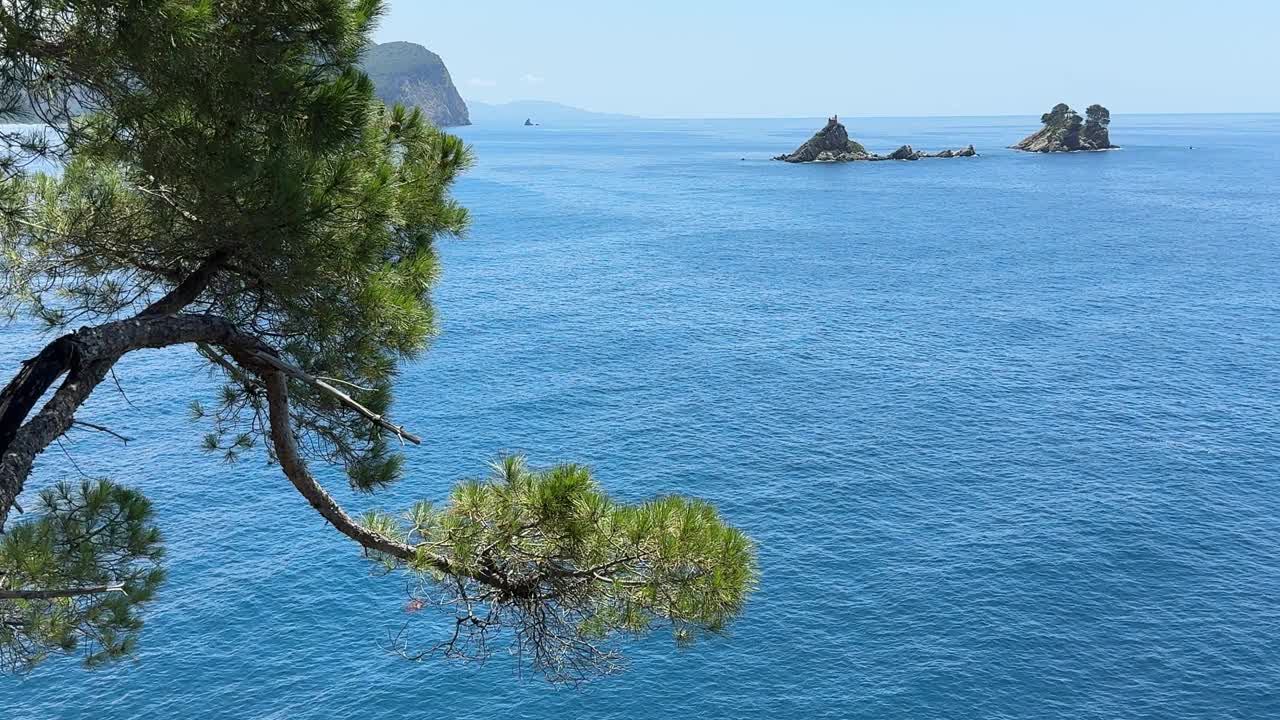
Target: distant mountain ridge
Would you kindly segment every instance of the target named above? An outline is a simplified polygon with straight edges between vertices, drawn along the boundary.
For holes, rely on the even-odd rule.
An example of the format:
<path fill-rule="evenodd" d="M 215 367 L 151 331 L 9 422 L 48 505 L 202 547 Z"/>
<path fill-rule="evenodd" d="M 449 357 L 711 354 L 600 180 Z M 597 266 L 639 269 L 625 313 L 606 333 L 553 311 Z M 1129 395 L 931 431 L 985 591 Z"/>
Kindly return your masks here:
<path fill-rule="evenodd" d="M 472 121 L 480 125 L 492 125 L 505 124 L 522 125 L 527 118 L 537 124 L 549 124 L 604 122 L 616 120 L 633 119 L 633 116 L 619 114 L 595 112 L 550 101 L 532 100 L 523 100 L 499 104 L 472 102 L 470 106 Z"/>
<path fill-rule="evenodd" d="M 469 109 L 457 90 L 441 57 L 420 45 L 407 42 L 391 42 L 373 46 L 363 58 L 362 67 L 374 83 L 379 97 L 388 104 L 397 102 L 419 107 L 431 122 L 440 127 L 471 125 Z"/>

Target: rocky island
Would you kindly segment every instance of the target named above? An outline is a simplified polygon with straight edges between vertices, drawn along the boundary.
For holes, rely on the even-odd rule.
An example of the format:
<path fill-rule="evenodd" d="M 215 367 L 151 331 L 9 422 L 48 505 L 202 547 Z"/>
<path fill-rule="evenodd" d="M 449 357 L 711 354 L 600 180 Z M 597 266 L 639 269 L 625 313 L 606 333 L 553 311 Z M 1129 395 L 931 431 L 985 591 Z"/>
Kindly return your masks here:
<path fill-rule="evenodd" d="M 1060 103 L 1041 117 L 1044 128 L 1011 147 L 1021 151 L 1042 153 L 1096 151 L 1116 148 L 1110 141 L 1108 128 L 1110 121 L 1110 114 L 1107 108 L 1097 104 L 1091 105 L 1086 112 L 1086 118 L 1082 120 L 1080 116 L 1066 104 Z"/>
<path fill-rule="evenodd" d="M 904 160 L 911 161 L 927 158 L 940 158 L 973 157 L 979 155 L 972 145 L 962 149 L 952 150 L 948 149 L 934 154 L 927 153 L 913 149 L 911 145 L 904 145 L 888 155 L 882 155 L 871 153 L 861 144 L 849 138 L 847 130 L 838 120 L 838 115 L 828 119 L 826 126 L 795 151 L 789 154 L 780 155 L 772 159 L 793 163 L 875 161 Z"/>
<path fill-rule="evenodd" d="M 467 106 L 457 90 L 445 65 L 440 56 L 417 44 L 405 42 L 392 42 L 372 46 L 362 60 L 362 68 L 374 83 L 377 95 L 386 103 L 399 103 L 420 108 L 428 120 L 438 127 L 464 126 L 471 124 Z"/>

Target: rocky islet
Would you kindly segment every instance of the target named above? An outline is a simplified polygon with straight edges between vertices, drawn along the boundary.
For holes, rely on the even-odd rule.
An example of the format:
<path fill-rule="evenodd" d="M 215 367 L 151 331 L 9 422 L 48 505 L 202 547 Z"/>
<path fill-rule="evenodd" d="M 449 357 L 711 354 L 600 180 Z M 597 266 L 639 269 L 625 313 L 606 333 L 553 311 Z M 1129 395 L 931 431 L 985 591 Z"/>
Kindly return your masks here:
<path fill-rule="evenodd" d="M 1110 111 L 1097 103 L 1086 109 L 1086 117 L 1082 118 L 1065 103 L 1060 103 L 1041 117 L 1043 128 L 1011 147 L 1019 151 L 1043 153 L 1101 151 L 1117 147 L 1111 144 L 1109 135 Z"/>
<path fill-rule="evenodd" d="M 916 150 L 910 145 L 904 145 L 889 154 L 883 155 L 869 152 L 862 144 L 850 138 L 844 125 L 840 123 L 837 115 L 829 118 L 826 126 L 793 152 L 773 159 L 790 163 L 880 161 L 900 160 L 913 161 L 928 158 L 951 158 L 974 157 L 978 155 L 973 145 L 958 149 L 948 149 L 934 154 Z"/>

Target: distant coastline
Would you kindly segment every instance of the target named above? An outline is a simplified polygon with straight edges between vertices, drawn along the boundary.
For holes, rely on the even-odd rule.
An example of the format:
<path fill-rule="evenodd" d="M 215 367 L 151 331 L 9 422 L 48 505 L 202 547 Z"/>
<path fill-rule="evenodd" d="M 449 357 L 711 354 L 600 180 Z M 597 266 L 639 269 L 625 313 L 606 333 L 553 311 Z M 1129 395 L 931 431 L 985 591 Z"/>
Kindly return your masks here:
<path fill-rule="evenodd" d="M 634 116 L 613 113 L 597 112 L 556 102 L 536 100 L 520 100 L 497 104 L 472 101 L 468 103 L 472 123 L 478 125 L 522 125 L 526 119 L 537 125 L 556 124 L 610 122 L 645 119 Z"/>

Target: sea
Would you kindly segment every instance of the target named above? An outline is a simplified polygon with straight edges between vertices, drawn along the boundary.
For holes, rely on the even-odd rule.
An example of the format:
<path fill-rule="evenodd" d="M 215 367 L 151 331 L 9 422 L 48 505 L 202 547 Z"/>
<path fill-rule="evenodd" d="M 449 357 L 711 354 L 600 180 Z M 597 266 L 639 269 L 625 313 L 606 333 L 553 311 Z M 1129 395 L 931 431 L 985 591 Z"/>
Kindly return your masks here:
<path fill-rule="evenodd" d="M 189 401 L 213 397 L 217 386 L 185 348 L 131 355 L 79 416 L 133 438 L 129 444 L 78 430 L 43 455 L 28 487 L 102 476 L 146 490 L 167 540 L 169 578 L 150 607 L 135 659 L 88 672 L 74 659 L 52 659 L 27 677 L 0 676 L 0 709 L 13 720 L 549 718 L 738 718 L 1255 720 L 1280 717 L 1280 115 L 1115 115 L 1111 129 L 1116 152 L 1029 156 L 1005 148 L 1039 127 L 1037 118 L 841 118 L 871 151 L 977 146 L 979 158 L 793 166 L 768 159 L 803 143 L 824 120 L 628 120 L 572 126 L 458 128 L 478 159 L 455 192 L 474 217 L 466 237 L 440 241 L 445 273 L 434 295 L 442 330 L 429 353 L 402 368 L 394 417 L 426 439 L 407 451 L 408 479 L 386 493 L 357 497 L 334 472 L 324 479 L 350 508 L 402 509 L 418 498 L 442 499 L 456 480 L 485 475 L 487 461 L 504 451 L 526 452 L 532 463 L 585 462 L 608 491 L 629 502 L 677 492 L 709 499 L 758 543 L 761 585 L 728 635 L 679 649 L 665 631 L 625 643 L 629 669 L 576 688 L 552 686 L 501 652 L 483 664 L 401 658 L 387 644 L 401 629 L 421 649 L 443 638 L 451 621 L 434 611 L 406 612 L 405 578 L 373 574 L 356 547 L 326 525 L 259 451 L 230 466 L 199 450 L 205 427 L 188 417 Z M 0 368 L 8 378 L 45 338 L 21 321 L 0 330 Z"/>

